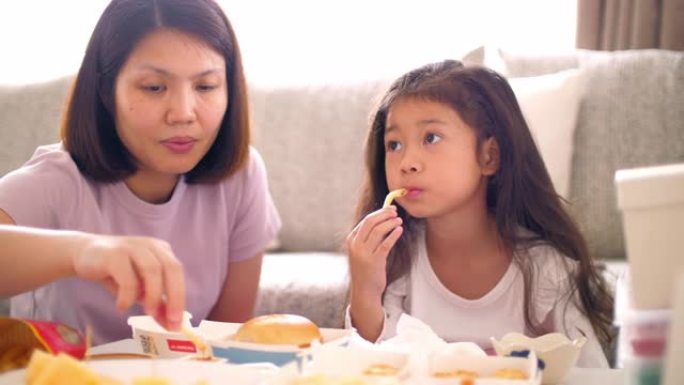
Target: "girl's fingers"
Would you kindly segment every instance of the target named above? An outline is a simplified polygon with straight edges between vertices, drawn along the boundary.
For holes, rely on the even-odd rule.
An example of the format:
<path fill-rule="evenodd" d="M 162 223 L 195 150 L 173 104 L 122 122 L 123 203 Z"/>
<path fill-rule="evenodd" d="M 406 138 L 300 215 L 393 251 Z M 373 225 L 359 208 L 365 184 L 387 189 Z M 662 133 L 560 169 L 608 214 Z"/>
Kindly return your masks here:
<path fill-rule="evenodd" d="M 351 251 L 355 240 L 362 222 L 359 222 L 352 230 L 347 236 L 345 240 L 346 247 L 348 251 Z"/>
<path fill-rule="evenodd" d="M 391 231 L 402 224 L 402 219 L 398 217 L 388 219 L 374 227 L 366 242 L 368 247 L 371 252 L 374 252 L 382 241 L 384 240 Z"/>
<path fill-rule="evenodd" d="M 371 232 L 378 224 L 383 222 L 390 218 L 397 217 L 397 211 L 395 206 L 391 206 L 386 208 L 381 209 L 370 214 L 365 217 L 360 224 L 359 231 L 356 238 L 362 242 L 367 242 Z"/>
<path fill-rule="evenodd" d="M 391 231 L 377 247 L 372 254 L 379 258 L 381 257 L 386 258 L 392 248 L 400 237 L 403 232 L 403 226 L 397 226 Z"/>

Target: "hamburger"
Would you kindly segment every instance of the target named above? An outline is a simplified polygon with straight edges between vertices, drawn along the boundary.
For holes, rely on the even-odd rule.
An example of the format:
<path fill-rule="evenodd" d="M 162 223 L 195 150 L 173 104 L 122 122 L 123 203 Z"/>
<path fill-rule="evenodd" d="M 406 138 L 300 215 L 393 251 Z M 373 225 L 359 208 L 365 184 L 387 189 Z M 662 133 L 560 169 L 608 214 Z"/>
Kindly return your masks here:
<path fill-rule="evenodd" d="M 322 336 L 320 330 L 317 325 L 307 318 L 302 316 L 289 314 L 272 314 L 255 317 L 241 325 L 232 338 L 237 341 L 262 344 L 285 345 L 295 345 L 299 347 L 309 347 L 315 341 L 322 342 Z"/>

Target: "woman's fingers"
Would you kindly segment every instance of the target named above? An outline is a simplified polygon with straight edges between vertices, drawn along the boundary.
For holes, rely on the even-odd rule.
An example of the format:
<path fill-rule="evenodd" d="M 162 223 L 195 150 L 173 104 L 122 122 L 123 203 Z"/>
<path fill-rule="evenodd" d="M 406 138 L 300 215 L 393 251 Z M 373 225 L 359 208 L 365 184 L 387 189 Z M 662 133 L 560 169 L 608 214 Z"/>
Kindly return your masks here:
<path fill-rule="evenodd" d="M 142 303 L 147 314 L 155 314 L 157 308 L 161 302 L 164 282 L 162 263 L 157 255 L 157 252 L 152 248 L 144 246 L 133 249 L 131 253 L 131 260 L 135 268 L 138 277 L 141 281 L 142 286 L 144 289 Z"/>
<path fill-rule="evenodd" d="M 116 307 L 120 310 L 125 310 L 135 303 L 138 299 L 141 287 L 138 280 L 137 274 L 129 258 L 116 258 L 110 265 L 109 275 L 116 285 Z"/>
<path fill-rule="evenodd" d="M 164 290 L 167 300 L 164 306 L 160 309 L 163 313 L 166 322 L 164 326 L 170 330 L 177 330 L 181 327 L 183 312 L 185 309 L 185 284 L 183 271 L 181 263 L 174 257 L 169 248 L 169 252 L 163 256 L 164 264 Z"/>
<path fill-rule="evenodd" d="M 151 238 L 131 237 L 91 236 L 87 243 L 74 259 L 75 272 L 82 278 L 99 281 L 102 285 L 115 293 L 117 309 L 124 310 L 138 302 L 142 304 L 146 313 L 154 317 L 164 326 L 171 329 L 179 329 L 185 307 L 185 284 L 182 263 L 175 257 L 169 243 Z"/>
<path fill-rule="evenodd" d="M 167 242 L 149 239 L 144 239 L 146 247 L 138 248 L 132 258 L 136 266 L 136 270 L 139 278 L 142 282 L 145 289 L 142 300 L 146 314 L 153 316 L 161 325 L 168 329 L 176 330 L 181 327 L 182 315 L 185 308 L 185 286 L 182 265 L 174 256 Z"/>

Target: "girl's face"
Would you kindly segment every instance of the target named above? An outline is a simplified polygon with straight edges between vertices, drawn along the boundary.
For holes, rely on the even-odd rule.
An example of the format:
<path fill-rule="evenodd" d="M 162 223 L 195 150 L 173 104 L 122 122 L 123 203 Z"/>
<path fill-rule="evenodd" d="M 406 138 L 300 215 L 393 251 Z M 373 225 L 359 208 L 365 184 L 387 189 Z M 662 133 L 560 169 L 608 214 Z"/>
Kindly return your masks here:
<path fill-rule="evenodd" d="M 388 186 L 391 190 L 404 187 L 409 191 L 405 196 L 398 199 L 402 207 L 414 217 L 425 218 L 440 216 L 466 209 L 474 204 L 481 206 L 485 201 L 486 187 L 486 177 L 496 172 L 496 167 L 492 168 L 484 157 L 490 156 L 492 140 L 486 140 L 482 152 L 477 152 L 477 138 L 475 130 L 463 122 L 458 113 L 445 104 L 417 99 L 399 99 L 392 104 L 388 112 L 384 139 L 385 151 L 385 167 Z"/>
<path fill-rule="evenodd" d="M 222 56 L 200 40 L 182 32 L 166 29 L 159 29 L 149 34 L 138 43 L 121 69 L 115 83 L 116 128 L 118 135 L 139 166 L 138 174 L 169 176 L 175 177 L 191 170 L 209 150 L 217 135 L 228 104 L 227 86 L 225 75 L 225 62 Z"/>

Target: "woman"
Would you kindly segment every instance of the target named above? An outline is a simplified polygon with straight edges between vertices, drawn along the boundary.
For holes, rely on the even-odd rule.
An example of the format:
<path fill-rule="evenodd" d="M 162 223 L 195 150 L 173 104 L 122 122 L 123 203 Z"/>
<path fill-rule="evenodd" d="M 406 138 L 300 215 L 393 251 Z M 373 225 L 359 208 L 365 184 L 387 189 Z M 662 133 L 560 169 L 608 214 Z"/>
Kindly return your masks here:
<path fill-rule="evenodd" d="M 240 322 L 251 317 L 257 293 L 263 251 L 281 224 L 269 193 L 263 161 L 250 144 L 247 93 L 238 43 L 229 21 L 216 3 L 210 0 L 113 0 L 102 14 L 89 43 L 68 104 L 59 144 L 39 148 L 28 163 L 0 180 L 0 223 L 103 234 L 154 237 L 168 242 L 184 269 L 186 309 L 198 319 Z M 144 310 L 139 304 L 122 312 L 128 303 L 116 302 L 113 295 L 100 285 L 69 276 L 12 298 L 12 316 L 60 321 L 82 330 L 89 324 L 93 330 L 93 343 L 102 343 L 131 336 L 125 319 Z M 144 260 L 131 259 L 128 265 L 146 312 L 176 327 L 180 319 L 180 308 L 165 308 L 166 298 L 177 283 L 171 280 L 159 258 L 148 254 Z"/>

